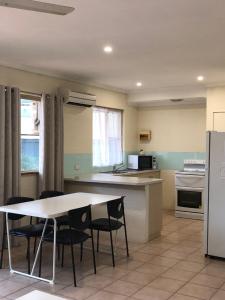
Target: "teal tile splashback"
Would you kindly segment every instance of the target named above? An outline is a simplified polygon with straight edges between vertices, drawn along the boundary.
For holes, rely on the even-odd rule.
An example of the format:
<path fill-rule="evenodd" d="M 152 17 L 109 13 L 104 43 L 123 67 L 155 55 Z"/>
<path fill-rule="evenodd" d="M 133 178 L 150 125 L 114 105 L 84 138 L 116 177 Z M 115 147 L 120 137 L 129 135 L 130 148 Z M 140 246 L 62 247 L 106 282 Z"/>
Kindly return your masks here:
<path fill-rule="evenodd" d="M 182 170 L 183 168 L 183 163 L 185 159 L 205 159 L 206 157 L 206 153 L 204 152 L 151 152 L 147 154 L 150 154 L 156 156 L 158 164 L 159 169 L 164 170 Z"/>
<path fill-rule="evenodd" d="M 92 164 L 92 154 L 65 154 L 64 157 L 64 171 L 65 177 L 69 177 L 82 174 L 89 173 L 108 171 L 112 170 L 112 166 L 106 167 L 93 167 Z M 123 163 L 126 169 L 127 165 L 127 158 L 128 154 L 131 154 L 135 152 L 125 152 L 123 155 Z M 79 171 L 74 169 L 75 165 L 79 165 L 80 169 Z"/>
<path fill-rule="evenodd" d="M 64 169 L 65 177 L 69 177 L 81 174 L 97 172 L 106 171 L 112 170 L 112 167 L 92 167 L 92 154 L 64 154 Z M 205 159 L 207 153 L 203 152 L 149 152 L 145 154 L 147 154 L 156 156 L 158 164 L 159 169 L 164 170 L 179 170 L 183 169 L 183 163 L 184 159 Z M 124 162 L 125 168 L 127 165 L 127 158 L 128 154 L 135 154 L 135 152 L 124 152 Z M 79 165 L 80 170 L 74 170 L 74 165 Z"/>

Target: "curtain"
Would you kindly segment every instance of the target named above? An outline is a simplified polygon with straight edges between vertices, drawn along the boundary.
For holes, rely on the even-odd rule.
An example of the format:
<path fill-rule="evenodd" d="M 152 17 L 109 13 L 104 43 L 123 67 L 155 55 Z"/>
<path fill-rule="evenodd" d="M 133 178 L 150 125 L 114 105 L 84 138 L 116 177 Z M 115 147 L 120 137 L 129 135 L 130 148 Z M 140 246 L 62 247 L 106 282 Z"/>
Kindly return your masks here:
<path fill-rule="evenodd" d="M 93 166 L 103 167 L 104 166 L 110 166 L 122 163 L 122 112 L 120 111 L 105 108 L 95 107 L 93 110 Z"/>
<path fill-rule="evenodd" d="M 0 85 L 0 205 L 4 205 L 8 198 L 12 196 L 20 196 L 20 176 L 21 178 L 20 169 L 20 93 L 18 88 L 6 87 Z M 2 213 L 1 215 L 1 224 L 2 224 Z M 1 240 L 2 235 L 1 233 L 0 238 Z M 2 226 L 0 228 L 2 230 Z"/>
<path fill-rule="evenodd" d="M 63 191 L 64 187 L 64 174 L 63 170 L 64 166 L 64 137 L 63 114 L 63 98 L 59 95 L 47 95 L 43 94 L 41 101 L 40 132 L 39 155 L 39 192 L 46 190 L 52 190 Z"/>

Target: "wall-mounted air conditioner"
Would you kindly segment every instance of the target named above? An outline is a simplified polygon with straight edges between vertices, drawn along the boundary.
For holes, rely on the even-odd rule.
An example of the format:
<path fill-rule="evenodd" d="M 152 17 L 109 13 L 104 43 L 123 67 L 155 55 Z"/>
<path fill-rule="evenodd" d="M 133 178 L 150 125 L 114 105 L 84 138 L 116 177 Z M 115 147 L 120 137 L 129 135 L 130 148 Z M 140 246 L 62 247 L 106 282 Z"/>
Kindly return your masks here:
<path fill-rule="evenodd" d="M 89 107 L 96 105 L 96 96 L 94 95 L 83 93 L 72 91 L 64 89 L 60 89 L 60 93 L 64 96 L 64 100 L 65 104 L 75 105 Z"/>

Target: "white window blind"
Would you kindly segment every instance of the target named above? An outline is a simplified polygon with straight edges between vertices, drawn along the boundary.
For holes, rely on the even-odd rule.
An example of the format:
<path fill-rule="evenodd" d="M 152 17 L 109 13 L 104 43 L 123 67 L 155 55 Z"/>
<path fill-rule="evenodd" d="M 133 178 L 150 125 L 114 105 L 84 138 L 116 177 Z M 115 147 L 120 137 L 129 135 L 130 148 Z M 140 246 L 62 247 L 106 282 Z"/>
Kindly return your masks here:
<path fill-rule="evenodd" d="M 93 109 L 93 166 L 101 167 L 106 166 L 110 166 L 122 163 L 122 111 L 109 109 L 105 108 L 95 107 Z"/>

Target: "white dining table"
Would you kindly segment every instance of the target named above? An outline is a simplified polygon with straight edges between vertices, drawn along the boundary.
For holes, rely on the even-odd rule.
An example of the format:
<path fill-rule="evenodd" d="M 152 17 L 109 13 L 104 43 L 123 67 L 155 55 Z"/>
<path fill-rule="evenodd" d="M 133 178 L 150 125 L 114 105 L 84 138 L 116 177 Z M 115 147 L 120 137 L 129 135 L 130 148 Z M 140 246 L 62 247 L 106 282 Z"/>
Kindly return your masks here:
<path fill-rule="evenodd" d="M 93 206 L 109 202 L 117 199 L 121 197 L 121 196 L 99 194 L 89 193 L 74 193 L 70 194 L 37 200 L 24 203 L 2 206 L 0 208 L 0 212 L 6 213 L 6 224 L 7 232 L 8 250 L 9 266 L 10 272 L 37 279 L 47 282 L 54 285 L 55 280 L 56 258 L 56 242 L 57 222 L 56 218 L 67 214 L 71 210 L 83 207 L 89 205 Z M 38 246 L 34 261 L 32 268 L 31 273 L 29 274 L 13 269 L 12 263 L 11 252 L 11 247 L 9 229 L 9 223 L 8 214 L 12 213 L 46 219 Z M 53 248 L 52 279 L 49 279 L 37 276 L 34 275 L 35 266 L 36 266 L 46 228 L 49 219 L 53 219 L 54 223 L 54 239 Z"/>

